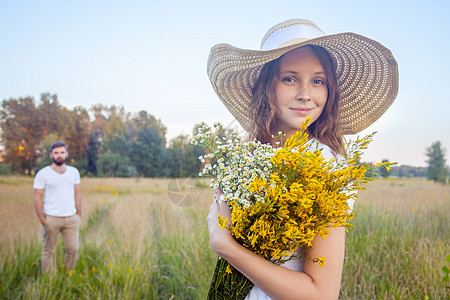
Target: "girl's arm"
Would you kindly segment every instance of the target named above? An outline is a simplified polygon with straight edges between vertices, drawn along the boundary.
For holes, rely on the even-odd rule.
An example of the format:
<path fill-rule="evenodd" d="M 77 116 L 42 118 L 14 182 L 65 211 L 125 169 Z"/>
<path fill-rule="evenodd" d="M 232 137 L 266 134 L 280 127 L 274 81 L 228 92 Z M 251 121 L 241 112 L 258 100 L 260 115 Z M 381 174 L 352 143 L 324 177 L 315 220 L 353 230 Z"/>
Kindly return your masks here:
<path fill-rule="evenodd" d="M 228 230 L 219 228 L 217 216 L 221 215 L 231 219 L 231 209 L 225 202 L 220 203 L 214 202 L 211 206 L 207 220 L 211 245 L 218 255 L 225 259 L 257 286 L 267 295 L 273 299 L 337 299 L 339 294 L 345 247 L 345 229 L 341 227 L 336 229 L 330 228 L 330 232 L 325 240 L 318 236 L 314 239 L 312 248 L 307 250 L 305 255 L 311 257 L 326 257 L 325 267 L 320 268 L 319 264 L 307 260 L 303 261 L 303 272 L 298 272 L 273 264 L 237 243 Z"/>

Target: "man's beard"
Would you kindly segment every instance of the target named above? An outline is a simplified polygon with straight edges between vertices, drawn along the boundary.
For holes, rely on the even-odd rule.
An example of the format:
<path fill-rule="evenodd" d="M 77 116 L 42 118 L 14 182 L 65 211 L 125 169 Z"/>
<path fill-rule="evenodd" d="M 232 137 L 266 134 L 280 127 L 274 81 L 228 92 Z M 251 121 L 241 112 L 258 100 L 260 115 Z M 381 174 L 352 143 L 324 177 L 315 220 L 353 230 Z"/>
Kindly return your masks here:
<path fill-rule="evenodd" d="M 52 157 L 52 161 L 57 165 L 60 166 L 64 164 L 66 162 L 66 158 L 60 158 L 56 160 L 53 158 Z"/>

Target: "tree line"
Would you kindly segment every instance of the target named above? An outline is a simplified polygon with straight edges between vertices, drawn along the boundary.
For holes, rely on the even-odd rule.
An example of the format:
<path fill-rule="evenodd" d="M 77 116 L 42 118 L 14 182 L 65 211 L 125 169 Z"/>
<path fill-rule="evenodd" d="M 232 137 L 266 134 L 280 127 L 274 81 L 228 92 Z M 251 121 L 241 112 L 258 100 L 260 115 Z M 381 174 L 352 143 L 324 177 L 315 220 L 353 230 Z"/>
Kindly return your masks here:
<path fill-rule="evenodd" d="M 447 178 L 450 177 L 450 171 L 446 164 L 445 151 L 440 142 L 436 140 L 431 146 L 426 148 L 425 154 L 428 158 L 426 161 L 428 165 L 427 167 L 416 167 L 403 165 L 401 166 L 394 166 L 389 170 L 385 167 L 380 167 L 377 174 L 384 178 L 391 176 L 392 177 L 425 177 L 429 180 L 432 180 L 439 183 L 446 184 L 447 182 Z M 385 158 L 382 162 L 389 162 Z"/>
<path fill-rule="evenodd" d="M 68 163 L 78 168 L 83 176 L 146 177 L 184 177 L 197 176 L 202 167 L 198 157 L 205 154 L 206 149 L 189 143 L 191 137 L 187 135 L 180 135 L 167 142 L 166 137 L 167 127 L 158 119 L 144 110 L 134 113 L 126 112 L 123 106 L 107 106 L 100 104 L 93 105 L 89 109 L 79 106 L 72 109 L 66 108 L 59 103 L 57 95 L 44 92 L 37 103 L 33 97 L 11 98 L 2 101 L 0 113 L 1 144 L 0 153 L 0 174 L 5 174 L 11 171 L 31 175 L 43 167 L 52 163 L 47 152 L 53 141 L 62 140 L 68 145 L 70 155 Z M 377 173 L 382 177 L 424 177 L 439 182 L 446 183 L 448 174 L 444 152 L 439 141 L 435 143 L 426 150 L 428 167 L 395 166 L 390 170 L 382 169 Z M 237 133 L 233 130 L 221 127 L 218 133 L 220 137 L 227 137 Z M 205 123 L 198 123 L 193 126 L 192 135 L 196 135 L 198 127 Z"/>
<path fill-rule="evenodd" d="M 144 110 L 133 114 L 125 111 L 123 107 L 99 105 L 94 105 L 89 109 L 78 106 L 70 110 L 60 104 L 56 95 L 42 93 L 37 104 L 33 97 L 13 98 L 2 101 L 0 113 L 1 137 L 2 150 L 1 155 L 3 168 L 7 167 L 18 173 L 32 175 L 41 168 L 52 163 L 48 154 L 50 145 L 59 139 L 67 144 L 70 156 L 67 163 L 78 168 L 81 174 L 86 176 L 147 177 L 186 177 L 198 175 L 202 165 L 198 158 L 206 149 L 189 144 L 190 136 L 183 134 L 166 142 L 167 127 L 158 119 Z M 221 129 L 222 135 L 231 134 L 231 130 Z M 193 132 L 197 133 L 197 128 L 204 123 L 194 125 Z"/>

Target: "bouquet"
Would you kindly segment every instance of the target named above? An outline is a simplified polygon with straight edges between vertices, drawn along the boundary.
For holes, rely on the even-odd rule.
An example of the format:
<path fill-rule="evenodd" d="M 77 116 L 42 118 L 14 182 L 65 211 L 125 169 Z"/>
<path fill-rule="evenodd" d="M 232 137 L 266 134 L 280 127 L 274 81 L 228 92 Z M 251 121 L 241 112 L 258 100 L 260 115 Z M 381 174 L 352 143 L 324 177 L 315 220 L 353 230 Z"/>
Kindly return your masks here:
<path fill-rule="evenodd" d="M 218 221 L 221 228 L 226 227 L 240 244 L 257 254 L 278 265 L 290 259 L 307 259 L 316 262 L 321 266 L 325 265 L 326 257 L 305 257 L 305 251 L 312 246 L 312 241 L 316 235 L 326 238 L 330 227 L 352 227 L 348 222 L 353 215 L 347 203 L 351 199 L 356 201 L 356 191 L 361 190 L 370 179 L 366 174 L 373 166 L 358 163 L 362 152 L 373 138 L 373 134 L 349 143 L 345 149 L 346 155 L 330 159 L 325 158 L 318 143 L 308 142 L 307 126 L 309 119 L 300 126 L 300 130 L 289 138 L 282 147 L 277 142 L 277 147 L 255 141 L 242 142 L 239 137 L 235 136 L 228 140 L 216 136 L 208 126 L 200 127 L 196 136 L 191 140 L 191 144 L 204 145 L 211 152 L 199 158 L 205 165 L 200 175 L 212 175 L 211 188 L 219 188 L 224 192 L 219 201 L 224 201 L 231 206 L 231 225 L 227 225 L 227 219 L 219 215 Z M 225 260 L 219 256 L 207 299 L 244 299 L 254 284 L 234 268 Z M 214 125 L 216 130 L 222 126 L 218 123 Z M 282 141 L 283 136 L 280 132 L 278 138 Z M 389 163 L 379 164 L 388 168 Z M 293 252 L 298 249 L 305 250 Z"/>

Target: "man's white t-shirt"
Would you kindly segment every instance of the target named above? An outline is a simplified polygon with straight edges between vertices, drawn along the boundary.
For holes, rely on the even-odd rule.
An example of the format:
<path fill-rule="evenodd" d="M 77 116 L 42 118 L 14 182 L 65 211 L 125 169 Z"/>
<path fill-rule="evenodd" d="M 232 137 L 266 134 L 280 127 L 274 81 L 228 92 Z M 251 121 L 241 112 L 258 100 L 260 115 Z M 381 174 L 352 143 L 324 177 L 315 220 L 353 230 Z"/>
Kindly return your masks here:
<path fill-rule="evenodd" d="M 75 184 L 80 184 L 80 176 L 79 172 L 76 168 L 66 165 L 66 171 L 62 174 L 58 173 L 49 166 L 45 167 L 38 172 L 35 177 L 33 187 L 35 189 L 44 189 L 44 201 L 43 212 L 47 215 L 61 217 L 71 216 L 76 213 L 75 200 Z"/>

